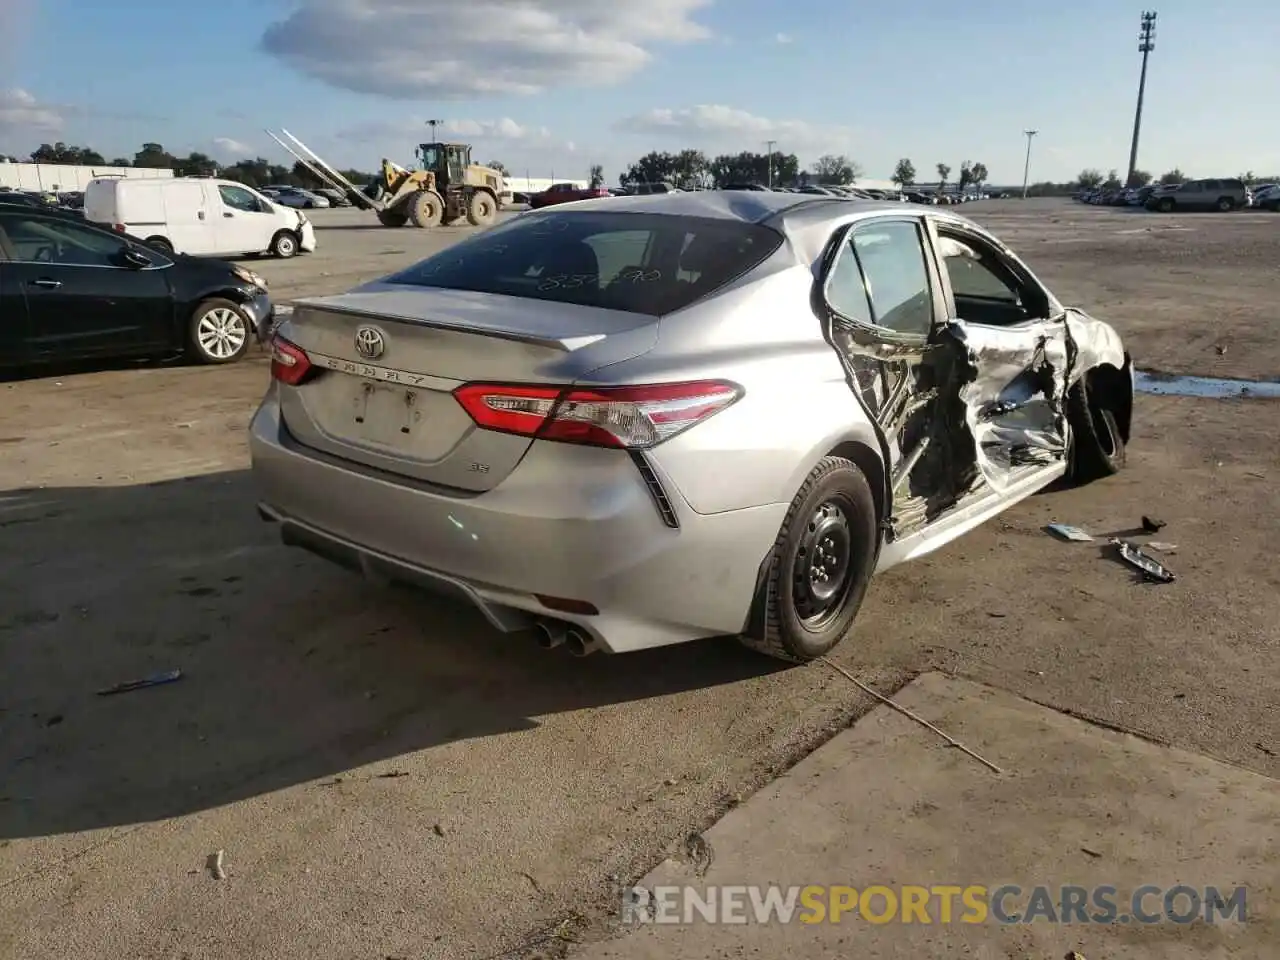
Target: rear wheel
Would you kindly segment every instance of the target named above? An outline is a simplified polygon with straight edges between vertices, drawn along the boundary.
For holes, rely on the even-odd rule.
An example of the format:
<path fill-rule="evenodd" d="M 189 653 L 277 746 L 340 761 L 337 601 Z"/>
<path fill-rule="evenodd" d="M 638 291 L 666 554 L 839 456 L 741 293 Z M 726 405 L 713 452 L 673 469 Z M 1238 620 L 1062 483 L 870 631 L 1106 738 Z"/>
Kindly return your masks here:
<path fill-rule="evenodd" d="M 1174 211 L 1175 202 L 1170 198 L 1161 198 L 1157 205 L 1158 211 L 1166 213 Z"/>
<path fill-rule="evenodd" d="M 778 535 L 765 586 L 763 627 L 759 636 L 742 636 L 743 644 L 767 655 L 794 662 L 807 662 L 828 653 L 842 639 L 856 617 L 874 569 L 877 552 L 879 524 L 872 492 L 866 477 L 855 464 L 842 458 L 826 457 L 814 468 L 794 499 Z"/>
<path fill-rule="evenodd" d="M 444 206 L 442 198 L 435 191 L 423 190 L 408 201 L 409 216 L 416 227 L 423 228 L 430 228 L 440 225 L 442 221 Z"/>
<path fill-rule="evenodd" d="M 1234 209 L 1234 201 L 1228 197 L 1224 197 L 1217 200 L 1216 209 L 1221 212 L 1228 212 Z"/>
<path fill-rule="evenodd" d="M 478 190 L 473 193 L 468 206 L 467 219 L 472 226 L 490 226 L 496 217 L 496 204 L 494 198 L 488 193 L 482 190 Z"/>
<path fill-rule="evenodd" d="M 381 210 L 377 212 L 378 221 L 384 226 L 397 228 L 404 226 L 408 221 L 408 216 L 401 212 L 394 210 Z"/>
<path fill-rule="evenodd" d="M 164 237 L 156 236 L 147 239 L 147 243 L 156 248 L 166 253 L 173 253 L 174 249 L 170 241 Z"/>
<path fill-rule="evenodd" d="M 275 256 L 282 259 L 292 258 L 298 251 L 298 239 L 291 231 L 283 230 L 276 234 L 272 241 L 270 252 Z"/>
<path fill-rule="evenodd" d="M 240 359 L 248 349 L 252 324 L 239 306 L 229 300 L 214 298 L 202 302 L 193 313 L 189 328 L 187 352 L 193 359 L 206 364 L 226 364 Z"/>

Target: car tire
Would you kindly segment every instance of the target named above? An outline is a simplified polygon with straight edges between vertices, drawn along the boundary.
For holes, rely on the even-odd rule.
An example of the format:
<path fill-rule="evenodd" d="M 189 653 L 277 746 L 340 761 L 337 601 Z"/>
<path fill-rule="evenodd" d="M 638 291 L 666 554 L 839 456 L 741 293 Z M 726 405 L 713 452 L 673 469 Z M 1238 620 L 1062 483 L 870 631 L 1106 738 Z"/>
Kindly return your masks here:
<path fill-rule="evenodd" d="M 760 598 L 764 615 L 757 633 L 740 638 L 747 647 L 772 657 L 791 662 L 807 662 L 826 654 L 839 643 L 855 619 L 874 570 L 879 544 L 879 520 L 870 483 L 856 464 L 842 458 L 826 457 L 810 473 L 790 506 L 777 537 Z M 825 575 L 814 571 L 825 560 Z"/>
<path fill-rule="evenodd" d="M 1126 447 L 1114 412 L 1101 404 L 1089 391 L 1084 378 L 1069 392 L 1067 409 L 1070 438 L 1068 457 L 1068 473 L 1073 482 L 1081 485 L 1116 474 L 1126 465 Z"/>
<path fill-rule="evenodd" d="M 1218 200 L 1216 204 L 1216 209 L 1220 212 L 1229 212 L 1233 210 L 1235 206 L 1234 202 L 1231 198 L 1223 197 Z"/>
<path fill-rule="evenodd" d="M 175 251 L 171 243 L 167 238 L 157 236 L 155 237 L 147 238 L 146 242 L 152 246 L 166 253 L 171 254 Z"/>
<path fill-rule="evenodd" d="M 282 230 L 273 237 L 270 252 L 276 257 L 282 259 L 290 259 L 298 253 L 299 245 L 296 235 L 287 230 Z"/>
<path fill-rule="evenodd" d="M 1173 211 L 1175 207 L 1174 201 L 1170 198 L 1162 198 L 1157 205 L 1157 209 L 1161 212 L 1168 213 Z"/>
<path fill-rule="evenodd" d="M 187 355 L 201 364 L 216 365 L 234 362 L 242 358 L 248 350 L 252 336 L 253 324 L 241 307 L 229 300 L 218 298 L 211 298 L 200 303 L 193 313 L 188 328 Z"/>

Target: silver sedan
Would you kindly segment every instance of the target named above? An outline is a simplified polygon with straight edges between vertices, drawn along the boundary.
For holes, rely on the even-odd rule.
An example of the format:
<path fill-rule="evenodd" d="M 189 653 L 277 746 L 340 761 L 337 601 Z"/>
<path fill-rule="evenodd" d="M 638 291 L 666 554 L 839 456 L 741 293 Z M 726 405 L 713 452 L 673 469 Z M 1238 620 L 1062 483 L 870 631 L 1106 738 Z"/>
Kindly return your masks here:
<path fill-rule="evenodd" d="M 1060 302 L 1013 252 L 984 229 L 945 209 L 778 193 L 715 191 L 586 201 L 526 214 L 349 294 L 300 300 L 273 338 L 272 384 L 250 427 L 262 517 L 277 524 L 284 540 L 382 581 L 403 581 L 452 594 L 477 606 L 501 631 L 536 629 L 543 645 L 620 652 L 727 634 L 776 657 L 802 662 L 826 654 L 850 629 L 873 574 L 936 549 L 1066 474 L 1081 482 L 1114 473 L 1123 466 L 1134 390 L 1130 358 L 1112 327 Z"/>

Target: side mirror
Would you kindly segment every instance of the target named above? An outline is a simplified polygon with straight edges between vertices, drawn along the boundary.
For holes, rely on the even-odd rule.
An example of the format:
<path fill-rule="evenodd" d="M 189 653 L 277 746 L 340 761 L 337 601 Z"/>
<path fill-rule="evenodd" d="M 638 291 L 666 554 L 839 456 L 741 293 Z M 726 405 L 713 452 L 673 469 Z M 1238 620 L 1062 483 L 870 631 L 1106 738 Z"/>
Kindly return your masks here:
<path fill-rule="evenodd" d="M 132 247 L 128 247 L 123 251 L 122 258 L 126 266 L 135 269 L 142 269 L 153 266 L 154 262 L 144 254 Z"/>

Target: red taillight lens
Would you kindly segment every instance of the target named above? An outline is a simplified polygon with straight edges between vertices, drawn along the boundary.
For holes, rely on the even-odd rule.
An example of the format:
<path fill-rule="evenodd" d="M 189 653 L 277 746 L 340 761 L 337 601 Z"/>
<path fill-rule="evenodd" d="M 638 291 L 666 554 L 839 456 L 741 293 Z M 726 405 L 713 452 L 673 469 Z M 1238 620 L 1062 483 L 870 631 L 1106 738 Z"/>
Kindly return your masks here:
<path fill-rule="evenodd" d="M 737 385 L 721 381 L 697 381 L 679 383 L 585 389 L 567 387 L 490 384 L 467 384 L 456 389 L 453 394 L 480 428 L 563 442 L 632 449 L 653 446 L 710 417 L 735 402 L 743 393 Z"/>
<path fill-rule="evenodd" d="M 300 347 L 276 335 L 271 341 L 271 374 L 273 379 L 290 386 L 297 385 L 312 369 L 312 365 L 306 353 Z"/>
<path fill-rule="evenodd" d="M 116 223 L 112 225 L 112 229 L 116 232 L 125 233 L 127 232 L 126 225 L 121 223 Z"/>

